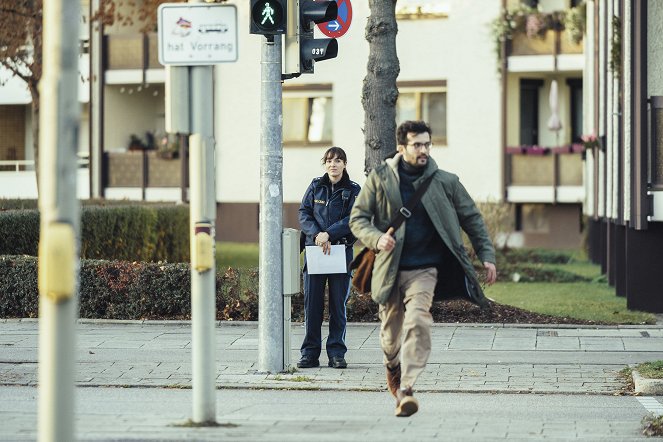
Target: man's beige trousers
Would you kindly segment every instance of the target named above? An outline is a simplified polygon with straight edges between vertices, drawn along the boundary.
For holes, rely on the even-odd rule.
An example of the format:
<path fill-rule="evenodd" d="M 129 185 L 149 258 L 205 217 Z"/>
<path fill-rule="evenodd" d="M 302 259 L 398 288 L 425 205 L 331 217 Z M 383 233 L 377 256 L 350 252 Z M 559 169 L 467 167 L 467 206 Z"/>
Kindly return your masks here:
<path fill-rule="evenodd" d="M 387 367 L 392 369 L 401 364 L 401 388 L 413 387 L 418 377 L 425 367 L 431 351 L 431 327 L 433 320 L 430 311 L 437 281 L 437 269 L 433 267 L 422 269 L 399 271 L 394 289 L 386 304 L 380 305 L 379 312 L 381 323 L 380 343 L 384 354 L 384 362 Z"/>

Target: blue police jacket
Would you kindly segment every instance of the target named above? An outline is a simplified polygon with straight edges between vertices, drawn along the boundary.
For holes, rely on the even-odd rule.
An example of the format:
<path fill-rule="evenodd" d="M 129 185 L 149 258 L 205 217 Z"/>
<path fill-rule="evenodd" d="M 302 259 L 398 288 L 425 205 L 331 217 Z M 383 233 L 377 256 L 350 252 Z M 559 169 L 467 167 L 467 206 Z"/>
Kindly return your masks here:
<path fill-rule="evenodd" d="M 332 187 L 328 174 L 313 179 L 305 193 L 299 209 L 299 221 L 302 232 L 305 237 L 305 245 L 315 245 L 315 236 L 321 232 L 328 232 L 330 241 L 333 245 L 346 244 L 346 257 L 348 264 L 352 259 L 353 255 L 352 246 L 356 240 L 349 227 L 349 216 L 353 205 L 361 187 L 356 183 L 350 180 L 346 170 L 344 170 L 341 180 Z"/>

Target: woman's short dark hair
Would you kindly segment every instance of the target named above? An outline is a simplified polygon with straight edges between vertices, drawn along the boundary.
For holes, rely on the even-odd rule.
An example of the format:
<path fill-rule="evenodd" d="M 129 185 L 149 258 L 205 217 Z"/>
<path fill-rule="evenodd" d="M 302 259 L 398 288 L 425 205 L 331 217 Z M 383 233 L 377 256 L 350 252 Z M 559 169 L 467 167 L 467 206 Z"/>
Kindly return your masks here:
<path fill-rule="evenodd" d="M 410 133 L 420 134 L 421 133 L 427 133 L 432 137 L 432 131 L 430 127 L 426 122 L 419 120 L 407 120 L 399 125 L 397 129 L 397 145 L 405 145 L 408 143 L 407 134 Z"/>
<path fill-rule="evenodd" d="M 345 152 L 342 148 L 334 146 L 329 148 L 322 157 L 321 162 L 324 165 L 328 159 L 332 159 L 337 157 L 347 164 L 347 156 Z"/>

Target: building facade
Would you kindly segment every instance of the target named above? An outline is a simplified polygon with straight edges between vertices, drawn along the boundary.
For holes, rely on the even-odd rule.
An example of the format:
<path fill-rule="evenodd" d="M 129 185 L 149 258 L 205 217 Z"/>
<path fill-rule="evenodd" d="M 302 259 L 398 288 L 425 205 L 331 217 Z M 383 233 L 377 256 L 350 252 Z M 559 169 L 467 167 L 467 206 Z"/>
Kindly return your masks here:
<path fill-rule="evenodd" d="M 601 265 L 617 295 L 626 297 L 628 308 L 663 313 L 663 293 L 657 276 L 663 261 L 663 75 L 663 41 L 660 37 L 663 25 L 663 3 L 656 0 L 596 0 L 587 2 L 587 34 L 588 48 L 585 74 L 589 86 L 585 95 L 585 131 L 597 135 L 597 141 L 590 146 L 587 156 L 585 185 L 588 197 L 584 209 L 589 219 L 589 248 L 591 258 Z"/>
<path fill-rule="evenodd" d="M 582 153 L 578 151 L 578 121 L 582 121 L 583 73 L 584 66 L 583 39 L 570 44 L 561 16 L 578 4 L 572 0 L 509 1 L 505 0 L 399 0 L 397 47 L 399 62 L 397 120 L 425 119 L 433 126 L 433 156 L 441 167 L 458 175 L 476 201 L 512 202 L 515 231 L 509 236 L 512 246 L 579 247 L 582 224 L 581 205 L 584 197 Z M 88 24 L 89 70 L 89 103 L 86 107 L 81 151 L 89 151 L 88 177 L 78 181 L 92 197 L 179 201 L 187 199 L 187 158 L 184 138 L 165 133 L 165 68 L 158 63 L 156 32 L 140 33 L 139 25 L 103 27 Z M 339 57 L 315 64 L 315 73 L 283 82 L 283 180 L 284 226 L 297 228 L 297 208 L 310 179 L 323 173 L 320 160 L 325 149 L 335 144 L 347 150 L 349 176 L 361 185 L 364 180 L 364 114 L 361 97 L 369 46 L 363 35 L 370 12 L 367 1 L 353 2 L 352 25 L 339 42 Z M 260 186 L 260 51 L 263 37 L 249 34 L 249 3 L 236 1 L 238 29 L 238 62 L 216 65 L 214 83 L 216 156 L 217 236 L 220 240 L 257 241 Z M 506 36 L 495 31 L 508 10 L 519 10 L 523 20 L 532 15 L 544 20 L 536 33 L 529 35 L 526 26 L 515 26 Z M 555 114 L 562 126 L 553 132 L 546 125 L 552 115 L 550 91 L 554 80 L 557 88 Z M 99 1 L 92 0 L 83 7 L 94 11 Z M 0 180 L 8 180 L 8 171 L 0 173 Z M 30 159 L 26 149 L 22 158 Z"/>

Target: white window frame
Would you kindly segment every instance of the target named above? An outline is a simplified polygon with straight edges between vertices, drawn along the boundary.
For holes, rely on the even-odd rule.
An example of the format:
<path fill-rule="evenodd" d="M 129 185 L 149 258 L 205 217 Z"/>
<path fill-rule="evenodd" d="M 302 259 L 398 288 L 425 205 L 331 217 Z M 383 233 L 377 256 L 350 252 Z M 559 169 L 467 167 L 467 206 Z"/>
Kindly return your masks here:
<path fill-rule="evenodd" d="M 446 81 L 436 81 L 434 82 L 417 82 L 399 83 L 398 85 L 399 95 L 404 94 L 414 94 L 416 103 L 416 115 L 415 119 L 420 120 L 426 120 L 423 115 L 423 108 L 422 95 L 429 93 L 445 93 L 447 96 L 447 118 L 445 124 L 446 134 L 438 134 L 433 128 L 432 142 L 437 146 L 448 146 L 448 117 L 449 112 L 448 101 L 448 94 Z M 398 125 L 403 121 L 397 121 Z"/>
<path fill-rule="evenodd" d="M 325 97 L 332 99 L 332 110 L 333 108 L 333 92 L 331 84 L 325 84 L 323 85 L 297 86 L 292 88 L 284 88 L 282 94 L 283 101 L 289 98 L 299 98 L 312 99 Z M 284 147 L 302 147 L 328 145 L 333 144 L 331 139 L 322 139 L 319 141 L 309 141 L 309 129 L 308 125 L 310 121 L 310 115 L 307 108 L 307 113 L 305 117 L 304 127 L 306 127 L 306 132 L 304 138 L 300 140 L 286 139 L 284 134 L 283 143 Z M 284 114 L 284 125 L 286 118 Z M 333 119 L 332 126 L 333 128 Z"/>
<path fill-rule="evenodd" d="M 396 16 L 397 20 L 411 20 L 418 19 L 441 18 L 448 18 L 450 10 L 450 0 L 399 0 L 396 4 Z"/>

